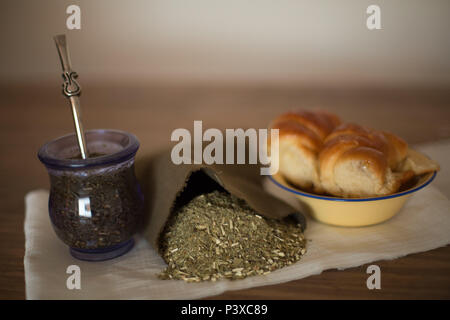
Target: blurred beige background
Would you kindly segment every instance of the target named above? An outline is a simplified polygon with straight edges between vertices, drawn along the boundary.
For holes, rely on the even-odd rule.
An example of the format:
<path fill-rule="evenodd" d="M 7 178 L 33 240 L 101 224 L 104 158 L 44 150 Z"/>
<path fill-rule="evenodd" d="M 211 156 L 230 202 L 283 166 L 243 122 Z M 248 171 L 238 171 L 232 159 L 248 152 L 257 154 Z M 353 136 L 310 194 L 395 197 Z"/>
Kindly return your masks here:
<path fill-rule="evenodd" d="M 102 0 L 88 1 L 44 0 L 34 1 L 2 0 L 0 14 L 1 27 L 0 82 L 11 84 L 23 82 L 60 82 L 60 67 L 52 36 L 58 33 L 67 33 L 74 69 L 79 73 L 81 82 L 150 83 L 236 83 L 322 85 L 433 85 L 450 85 L 450 0 L 396 0 L 386 1 L 346 0 L 340 1 L 260 0 L 256 1 L 234 0 L 221 1 L 203 0 L 143 0 L 135 1 Z M 369 31 L 366 27 L 366 9 L 371 3 L 381 6 L 382 30 Z M 66 6 L 77 3 L 81 8 L 81 30 L 66 30 Z"/>

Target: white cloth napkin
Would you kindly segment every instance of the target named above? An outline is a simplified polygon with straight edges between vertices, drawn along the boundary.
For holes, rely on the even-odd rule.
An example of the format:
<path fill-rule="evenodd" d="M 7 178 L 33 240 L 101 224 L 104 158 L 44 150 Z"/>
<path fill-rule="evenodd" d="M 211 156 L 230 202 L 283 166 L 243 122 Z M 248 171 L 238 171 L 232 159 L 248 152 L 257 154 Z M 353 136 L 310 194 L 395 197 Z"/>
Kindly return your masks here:
<path fill-rule="evenodd" d="M 234 290 L 281 283 L 314 275 L 328 269 L 343 269 L 381 260 L 393 259 L 413 253 L 422 252 L 450 244 L 450 201 L 435 186 L 431 185 L 414 194 L 398 215 L 386 222 L 375 226 L 360 228 L 333 227 L 309 220 L 305 236 L 309 241 L 307 254 L 297 263 L 263 276 L 256 276 L 234 281 L 224 280 L 215 282 L 187 283 L 181 280 L 161 280 L 156 276 L 166 265 L 145 239 L 136 236 L 136 245 L 129 253 L 116 259 L 102 262 L 91 262 L 79 261 L 70 255 L 67 247 L 57 237 L 52 229 L 48 215 L 48 191 L 42 190 L 32 191 L 26 195 L 25 238 L 26 238 L 24 263 L 27 299 L 192 299 L 216 295 L 228 290 Z M 450 140 L 421 148 L 444 166 L 450 161 Z M 65 273 L 70 265 L 77 265 L 80 269 L 80 289 L 67 289 L 66 282 L 71 274 Z M 298 208 L 297 200 L 267 181 L 265 188 Z M 446 167 L 439 173 L 440 179 L 439 186 L 449 186 L 449 175 Z M 450 190 L 444 189 L 447 195 Z"/>

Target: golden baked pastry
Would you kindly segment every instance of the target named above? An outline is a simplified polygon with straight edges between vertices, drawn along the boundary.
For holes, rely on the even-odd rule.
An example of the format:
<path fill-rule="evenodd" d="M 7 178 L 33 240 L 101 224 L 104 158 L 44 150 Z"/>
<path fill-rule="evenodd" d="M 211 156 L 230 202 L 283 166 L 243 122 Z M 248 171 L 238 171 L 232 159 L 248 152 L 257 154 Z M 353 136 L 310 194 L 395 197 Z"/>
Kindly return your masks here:
<path fill-rule="evenodd" d="M 270 127 L 279 129 L 279 169 L 282 175 L 295 184 L 304 189 L 319 192 L 323 191 L 320 181 L 318 165 L 318 157 L 323 145 L 324 139 L 340 124 L 340 120 L 337 116 L 324 112 L 297 111 L 299 112 L 290 112 L 279 116 L 271 123 Z"/>
<path fill-rule="evenodd" d="M 392 133 L 365 128 L 356 124 L 341 124 L 337 116 L 323 112 L 300 111 L 287 113 L 279 116 L 271 123 L 270 128 L 279 128 L 279 172 L 289 181 L 304 190 L 344 197 L 366 197 L 386 195 L 397 192 L 403 183 L 409 180 L 414 176 L 439 170 L 439 165 L 422 154 L 409 148 L 405 141 Z"/>

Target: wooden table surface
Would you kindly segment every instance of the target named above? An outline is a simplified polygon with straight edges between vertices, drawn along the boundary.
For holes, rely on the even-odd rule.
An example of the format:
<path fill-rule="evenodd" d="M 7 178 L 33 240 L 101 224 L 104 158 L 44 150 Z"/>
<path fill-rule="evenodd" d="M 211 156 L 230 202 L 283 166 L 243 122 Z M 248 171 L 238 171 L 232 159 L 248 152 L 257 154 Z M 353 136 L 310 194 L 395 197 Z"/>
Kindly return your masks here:
<path fill-rule="evenodd" d="M 412 144 L 432 141 L 450 137 L 450 88 L 357 89 L 276 87 L 211 87 L 151 86 L 147 88 L 125 87 L 100 87 L 85 85 L 81 101 L 85 128 L 117 128 L 135 133 L 142 143 L 138 158 L 170 146 L 170 134 L 176 128 L 186 128 L 193 131 L 193 120 L 203 120 L 203 128 L 264 128 L 270 119 L 279 113 L 289 109 L 302 108 L 319 108 L 338 113 L 344 119 L 397 133 Z M 51 86 L 0 86 L 0 151 L 0 299 L 24 299 L 25 295 L 23 258 L 24 254 L 24 195 L 33 189 L 49 187 L 47 172 L 36 157 L 37 151 L 44 142 L 72 131 L 72 125 L 69 107 L 60 93 L 59 82 Z M 213 298 L 236 299 L 322 299 L 399 298 L 416 299 L 450 298 L 450 246 L 389 261 L 375 262 L 380 266 L 382 274 L 382 290 L 368 290 L 366 286 L 366 265 L 341 271 L 333 270 L 326 271 L 319 275 L 283 284 L 229 292 Z"/>

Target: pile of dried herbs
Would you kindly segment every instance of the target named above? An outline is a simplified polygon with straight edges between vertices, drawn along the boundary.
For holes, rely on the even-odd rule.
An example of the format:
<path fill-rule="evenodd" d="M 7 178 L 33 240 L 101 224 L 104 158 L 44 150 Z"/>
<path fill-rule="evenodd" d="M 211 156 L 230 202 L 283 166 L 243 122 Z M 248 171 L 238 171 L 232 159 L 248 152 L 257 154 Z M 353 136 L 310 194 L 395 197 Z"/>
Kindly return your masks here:
<path fill-rule="evenodd" d="M 297 262 L 305 252 L 306 241 L 298 224 L 291 219 L 280 221 L 265 218 L 259 215 L 243 201 L 225 192 L 214 191 L 210 193 L 197 196 L 172 214 L 160 237 L 160 252 L 168 266 L 159 276 L 163 279 L 182 279 L 189 282 L 196 282 L 209 280 L 214 281 L 221 279 L 240 279 L 254 275 L 267 274 L 274 270 Z"/>

